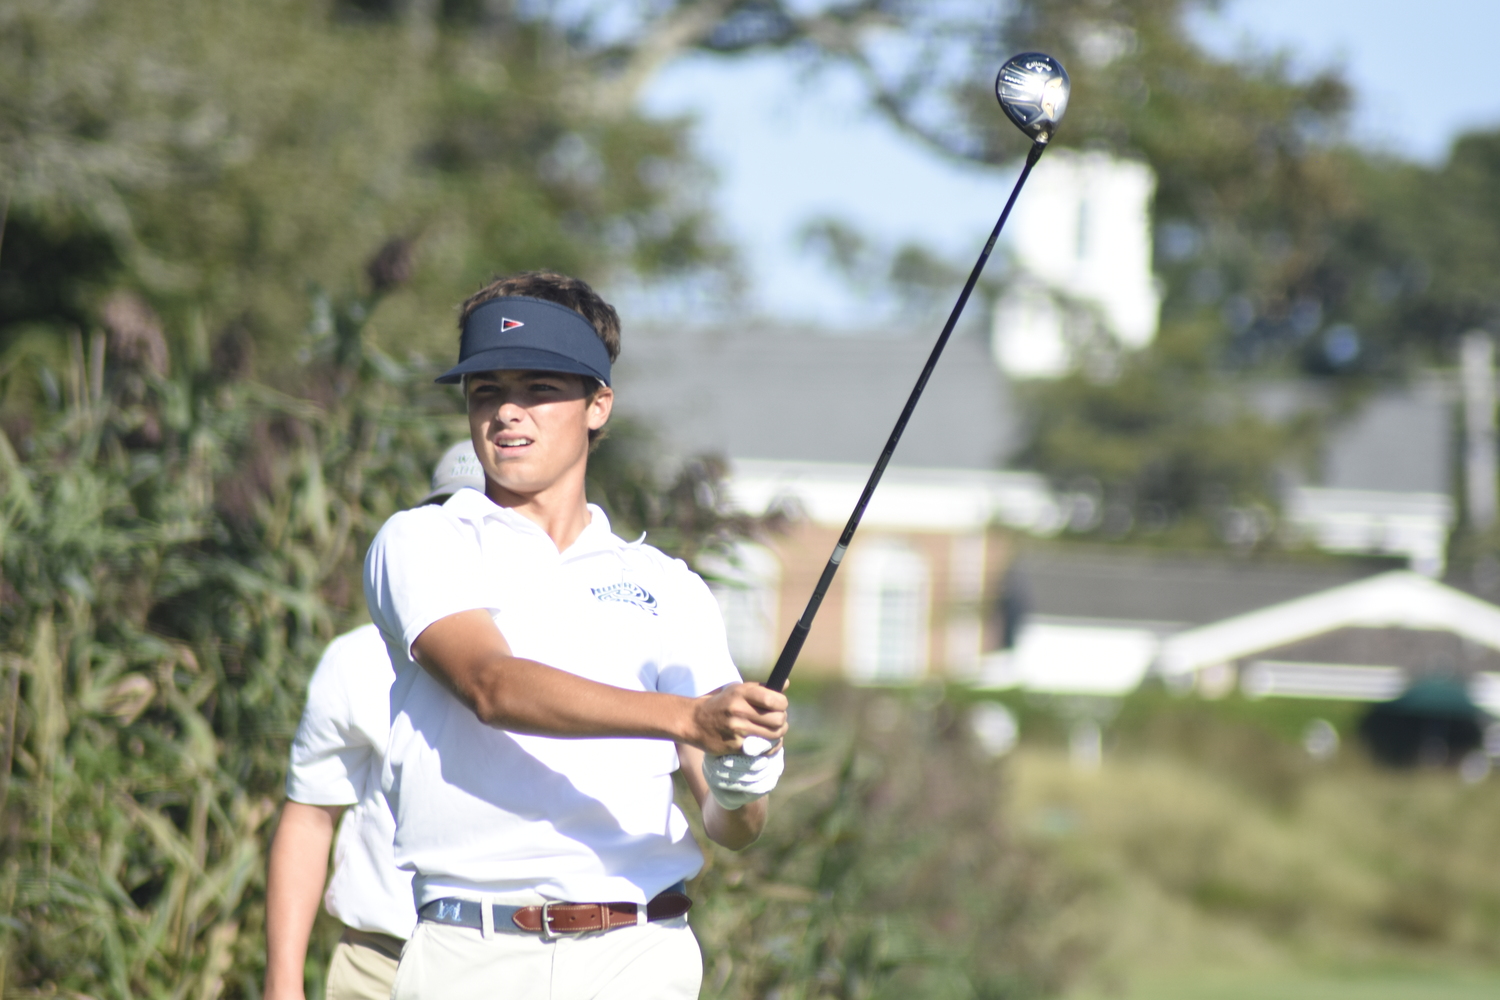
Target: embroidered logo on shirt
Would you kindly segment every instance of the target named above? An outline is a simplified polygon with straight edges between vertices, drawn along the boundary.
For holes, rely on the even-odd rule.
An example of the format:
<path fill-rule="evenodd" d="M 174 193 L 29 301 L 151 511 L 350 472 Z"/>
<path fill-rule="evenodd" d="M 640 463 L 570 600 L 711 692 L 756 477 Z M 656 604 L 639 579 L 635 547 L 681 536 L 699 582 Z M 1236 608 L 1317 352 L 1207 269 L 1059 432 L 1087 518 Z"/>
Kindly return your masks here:
<path fill-rule="evenodd" d="M 654 615 L 658 615 L 656 598 L 639 585 L 627 582 L 614 584 L 591 589 L 591 593 L 600 601 L 610 601 L 631 604 Z"/>

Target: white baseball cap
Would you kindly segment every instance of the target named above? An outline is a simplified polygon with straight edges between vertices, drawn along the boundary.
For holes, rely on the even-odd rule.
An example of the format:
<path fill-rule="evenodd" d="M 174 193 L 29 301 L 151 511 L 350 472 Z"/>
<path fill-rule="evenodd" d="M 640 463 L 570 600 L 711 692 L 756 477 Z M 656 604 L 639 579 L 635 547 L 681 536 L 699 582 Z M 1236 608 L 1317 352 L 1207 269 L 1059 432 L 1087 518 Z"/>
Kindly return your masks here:
<path fill-rule="evenodd" d="M 464 488 L 476 489 L 482 493 L 486 491 L 486 477 L 471 440 L 464 440 L 447 449 L 435 467 L 431 480 L 431 489 L 421 502 L 425 504 L 436 498 L 450 495 Z"/>

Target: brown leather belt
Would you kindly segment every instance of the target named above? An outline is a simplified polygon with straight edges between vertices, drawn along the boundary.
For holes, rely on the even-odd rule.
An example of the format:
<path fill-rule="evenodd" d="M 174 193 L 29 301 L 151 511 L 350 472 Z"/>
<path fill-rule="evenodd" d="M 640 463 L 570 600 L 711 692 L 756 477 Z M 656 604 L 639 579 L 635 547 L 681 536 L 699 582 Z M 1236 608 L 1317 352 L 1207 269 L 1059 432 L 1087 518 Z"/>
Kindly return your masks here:
<path fill-rule="evenodd" d="M 493 927 L 498 930 L 518 930 L 550 937 L 562 934 L 577 934 L 605 931 L 641 923 L 639 904 L 621 902 L 599 903 L 582 903 L 550 901 L 544 904 L 520 907 L 492 904 Z M 479 902 L 455 898 L 446 898 L 428 902 L 419 912 L 420 920 L 477 929 L 483 926 L 482 906 Z M 687 914 L 692 904 L 681 882 L 654 897 L 644 908 L 646 921 L 667 920 Z"/>

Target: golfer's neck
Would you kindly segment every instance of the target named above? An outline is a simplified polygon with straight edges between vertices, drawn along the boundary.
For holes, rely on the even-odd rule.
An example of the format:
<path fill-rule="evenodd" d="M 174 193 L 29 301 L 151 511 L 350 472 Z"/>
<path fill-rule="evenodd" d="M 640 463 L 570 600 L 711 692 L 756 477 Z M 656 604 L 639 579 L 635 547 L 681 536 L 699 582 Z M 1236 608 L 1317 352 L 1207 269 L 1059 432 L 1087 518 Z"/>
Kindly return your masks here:
<path fill-rule="evenodd" d="M 553 541 L 559 552 L 567 551 L 592 520 L 587 507 L 584 470 L 581 466 L 576 474 L 570 473 L 552 485 L 536 493 L 528 494 L 514 492 L 490 480 L 487 485 L 487 495 L 495 504 L 509 508 L 540 526 Z"/>

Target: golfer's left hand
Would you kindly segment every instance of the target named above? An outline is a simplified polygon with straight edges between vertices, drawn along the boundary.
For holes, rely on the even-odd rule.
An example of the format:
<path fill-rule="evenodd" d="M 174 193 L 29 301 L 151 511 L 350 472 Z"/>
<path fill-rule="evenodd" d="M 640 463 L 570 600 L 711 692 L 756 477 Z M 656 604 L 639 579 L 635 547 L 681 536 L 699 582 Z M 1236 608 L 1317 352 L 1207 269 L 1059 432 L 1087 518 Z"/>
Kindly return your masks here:
<path fill-rule="evenodd" d="M 768 794 L 776 785 L 784 769 L 785 756 L 779 743 L 771 751 L 761 754 L 733 753 L 721 755 L 705 755 L 703 762 L 703 774 L 715 799 L 724 809 L 735 810 Z"/>
<path fill-rule="evenodd" d="M 701 749 L 707 754 L 745 752 L 744 740 L 757 737 L 769 742 L 779 740 L 787 731 L 787 699 L 783 694 L 751 681 L 727 685 L 693 700 L 688 730 L 678 737 L 683 742 Z"/>

